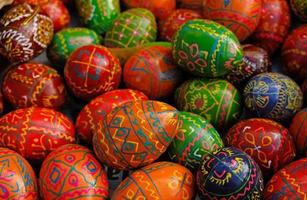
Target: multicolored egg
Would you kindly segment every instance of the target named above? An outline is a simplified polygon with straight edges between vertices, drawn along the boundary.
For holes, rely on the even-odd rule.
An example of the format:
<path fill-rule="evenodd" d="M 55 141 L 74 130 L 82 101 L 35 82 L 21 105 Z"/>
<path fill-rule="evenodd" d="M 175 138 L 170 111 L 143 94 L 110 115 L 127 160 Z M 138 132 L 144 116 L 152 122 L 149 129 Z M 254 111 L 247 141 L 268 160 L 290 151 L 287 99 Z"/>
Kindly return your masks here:
<path fill-rule="evenodd" d="M 194 11 L 200 14 L 201 15 L 202 15 L 203 1 L 204 0 L 177 0 L 177 4 L 178 4 L 180 8 L 193 10 Z"/>
<path fill-rule="evenodd" d="M 210 77 L 219 77 L 227 74 L 235 67 L 242 63 L 243 55 L 239 42 L 235 35 L 229 30 L 223 26 L 212 21 L 199 19 L 195 19 L 187 22 L 183 25 L 181 27 L 173 38 L 173 57 L 176 63 L 183 69 L 197 76 Z"/>
<path fill-rule="evenodd" d="M 0 118 L 0 146 L 9 148 L 17 152 L 29 161 L 37 162 L 41 162 L 50 152 L 63 145 L 73 143 L 75 142 L 75 137 L 74 126 L 70 120 L 63 114 L 50 109 L 31 107 L 32 108 L 21 109 L 13 111 Z"/>
<path fill-rule="evenodd" d="M 64 71 L 64 76 L 67 84 L 75 96 L 84 100 L 90 100 L 108 91 L 115 90 L 119 85 L 121 80 L 121 76 L 122 70 L 118 58 L 113 55 L 106 47 L 98 45 L 87 45 L 79 48 L 72 53 L 69 58 L 65 66 Z"/>
<path fill-rule="evenodd" d="M 146 48 L 139 51 L 129 58 L 125 64 L 123 76 L 125 84 L 128 88 L 135 89 L 141 91 L 151 99 L 165 99 L 171 97 L 176 88 L 181 82 L 183 75 L 181 71 L 174 63 L 172 57 L 171 48 L 162 46 L 151 46 L 153 47 Z"/>
<path fill-rule="evenodd" d="M 44 161 L 41 168 L 39 181 L 41 198 L 46 200 L 59 199 L 83 199 L 89 199 L 96 200 L 107 199 L 108 195 L 108 183 L 107 176 L 103 168 L 98 161 L 92 151 L 82 146 L 74 144 L 66 145 L 59 148 L 52 152 Z"/>
<path fill-rule="evenodd" d="M 176 162 L 194 171 L 198 169 L 201 162 L 203 158 L 207 155 L 224 147 L 223 142 L 219 134 L 211 124 L 205 119 L 199 115 L 187 112 L 179 112 L 179 126 L 178 131 L 173 141 L 170 145 L 168 149 L 168 153 L 172 161 Z"/>
<path fill-rule="evenodd" d="M 178 113 L 176 109 L 166 103 L 155 101 L 145 101 L 139 100 L 137 101 L 129 102 L 115 108 L 106 116 L 104 121 L 100 121 L 94 133 L 93 142 L 94 149 L 97 156 L 101 162 L 117 169 L 133 169 L 148 165 L 160 157 L 165 151 L 177 133 L 178 117 Z"/>
<path fill-rule="evenodd" d="M 246 154 L 240 150 L 232 147 L 228 147 L 216 152 L 205 157 L 200 168 L 197 173 L 197 182 L 199 193 L 203 199 L 222 199 L 226 200 L 239 199 L 246 199 L 261 200 L 264 184 L 262 175 L 257 163 Z"/>
<path fill-rule="evenodd" d="M 298 151 L 300 154 L 306 157 L 307 157 L 307 138 L 307 107 L 296 114 L 292 120 L 292 122 L 290 126 L 290 132 L 292 135 Z"/>
<path fill-rule="evenodd" d="M 261 15 L 262 4 L 262 0 L 244 0 L 246 1 L 238 0 L 204 0 L 203 5 L 203 14 L 204 18 L 210 19 L 219 23 L 230 29 L 231 31 L 235 33 L 239 40 L 242 41 L 246 40 L 255 30 L 259 22 Z"/>
<path fill-rule="evenodd" d="M 13 199 L 17 199 L 38 200 L 38 190 L 36 176 L 34 171 L 29 163 L 21 156 L 15 152 L 6 148 L 0 148 L 0 161 L 1 165 L 0 182 L 1 193 L 0 198 L 9 200 Z"/>
<path fill-rule="evenodd" d="M 25 63 L 18 66 L 13 66 L 6 74 L 4 78 L 2 86 L 2 90 L 4 95 L 15 108 L 22 108 L 34 106 L 50 108 L 59 109 L 65 102 L 66 92 L 64 83 L 61 77 L 56 70 L 48 66 L 42 64 L 34 63 Z"/>
<path fill-rule="evenodd" d="M 269 118 L 278 121 L 283 121 L 292 118 L 301 108 L 303 104 L 303 95 L 301 91 L 299 86 L 290 78 L 282 74 L 276 73 L 263 73 L 253 77 L 247 84 L 244 90 L 244 97 L 245 105 L 252 113 L 258 117 Z"/>
<path fill-rule="evenodd" d="M 148 100 L 148 97 L 141 92 L 136 90 L 126 89 L 121 89 L 119 90 L 115 90 L 107 92 L 104 94 L 97 97 L 84 107 L 79 114 L 76 123 L 76 128 L 78 135 L 80 139 L 88 144 L 92 144 L 93 133 L 97 128 L 97 124 L 105 119 L 106 115 L 110 112 L 116 107 L 121 105 L 127 102 L 139 100 Z"/>
<path fill-rule="evenodd" d="M 112 28 L 112 25 L 114 21 L 120 14 L 120 5 L 119 0 L 85 0 L 77 0 L 75 1 L 78 14 L 82 23 L 89 28 L 95 31 L 99 34 L 103 34 Z"/>
<path fill-rule="evenodd" d="M 307 4 L 305 0 L 290 0 L 290 3 L 291 7 L 295 14 L 301 21 L 306 22 L 307 22 Z"/>
<path fill-rule="evenodd" d="M 135 8 L 126 11 L 121 14 L 114 22 L 112 28 L 106 33 L 105 42 L 104 44 L 108 47 L 114 47 L 123 48 L 139 46 L 151 42 L 155 42 L 157 35 L 157 26 L 155 18 L 153 14 L 148 10 L 140 8 Z"/>
<path fill-rule="evenodd" d="M 281 125 L 269 119 L 255 118 L 241 121 L 232 127 L 227 133 L 225 143 L 229 146 L 235 147 L 243 151 L 249 155 L 256 161 L 262 171 L 264 176 L 269 176 L 275 173 L 280 169 L 291 162 L 292 162 L 296 155 L 296 151 L 293 139 L 291 135 L 287 129 Z"/>
<path fill-rule="evenodd" d="M 288 4 L 286 0 L 263 0 L 262 12 L 260 20 L 258 25 L 252 37 L 256 45 L 261 47 L 265 49 L 270 55 L 274 54 L 278 48 L 282 45 L 288 33 L 290 26 L 290 13 Z"/>
<path fill-rule="evenodd" d="M 50 61 L 56 65 L 59 65 L 58 68 L 60 68 L 64 66 L 68 58 L 71 54 L 74 51 L 80 47 L 92 44 L 100 44 L 101 40 L 100 36 L 95 33 L 97 32 L 86 28 L 72 27 L 70 28 L 66 28 L 60 31 L 55 34 L 51 43 L 49 47 L 48 48 L 47 55 Z"/>
<path fill-rule="evenodd" d="M 39 13 L 39 7 L 35 7 L 28 4 L 21 4 L 12 8 L 4 14 L 0 20 L 0 54 L 7 58 L 10 62 L 14 63 L 25 62 L 30 60 L 42 53 L 47 47 L 51 41 L 53 36 L 53 24 L 50 18 L 46 16 Z"/>
<path fill-rule="evenodd" d="M 267 184 L 264 193 L 264 200 L 279 199 L 307 199 L 307 158 L 303 158 L 303 159 L 293 162 L 275 174 L 272 178 Z"/>
<path fill-rule="evenodd" d="M 195 183 L 193 175 L 189 170 L 182 166 L 174 163 L 168 162 L 157 162 L 134 172 L 119 185 L 112 196 L 112 200 L 133 199 L 184 199 L 189 200 L 193 199 L 195 193 L 194 186 Z"/>
<path fill-rule="evenodd" d="M 293 31 L 286 39 L 282 49 L 282 57 L 284 65 L 285 70 L 289 72 L 292 76 L 302 81 L 303 80 L 307 77 L 307 58 L 306 60 L 307 54 L 307 25 L 303 25 L 299 27 L 293 30 Z"/>
<path fill-rule="evenodd" d="M 233 85 L 228 82 L 224 80 L 193 79 L 185 82 L 176 90 L 175 97 L 176 104 L 179 110 L 186 111 L 201 115 L 206 119 L 216 128 L 220 129 L 225 128 L 238 120 L 241 114 L 242 107 L 241 104 L 241 96 L 237 89 Z"/>

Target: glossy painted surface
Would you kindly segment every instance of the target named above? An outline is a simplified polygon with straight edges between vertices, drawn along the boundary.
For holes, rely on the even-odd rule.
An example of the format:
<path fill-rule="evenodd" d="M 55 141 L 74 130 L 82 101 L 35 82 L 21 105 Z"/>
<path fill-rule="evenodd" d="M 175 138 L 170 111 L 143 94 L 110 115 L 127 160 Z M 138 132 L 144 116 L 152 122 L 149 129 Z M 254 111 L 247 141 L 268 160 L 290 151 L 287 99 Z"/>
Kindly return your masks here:
<path fill-rule="evenodd" d="M 290 132 L 292 135 L 294 139 L 298 152 L 299 153 L 303 156 L 307 157 L 307 107 L 296 114 L 294 118 L 293 117 L 292 122 L 290 126 Z"/>
<path fill-rule="evenodd" d="M 290 3 L 291 7 L 295 14 L 301 21 L 306 22 L 307 22 L 307 4 L 305 0 L 290 0 Z"/>
<path fill-rule="evenodd" d="M 149 97 L 149 99 L 161 99 L 168 98 L 172 96 L 177 86 L 181 83 L 183 76 L 181 71 L 174 63 L 172 58 L 171 47 L 156 46 L 152 46 L 139 51 L 129 58 L 126 63 L 124 67 L 124 71 L 123 76 L 125 84 L 128 88 L 139 90 Z"/>
<path fill-rule="evenodd" d="M 9 113 L 0 118 L 0 146 L 9 148 L 16 151 L 29 161 L 36 161 L 40 162 L 53 150 L 63 145 L 73 143 L 75 142 L 75 138 L 74 127 L 71 121 L 63 114 L 47 108 L 40 108 L 30 107 L 32 108 L 20 109 Z"/>
<path fill-rule="evenodd" d="M 296 151 L 293 139 L 291 135 L 287 129 L 281 125 L 271 120 L 258 118 L 249 119 L 241 121 L 232 127 L 227 133 L 225 142 L 227 146 L 231 146 L 240 149 L 252 157 L 257 163 L 262 171 L 264 176 L 269 176 L 275 173 L 280 169 L 286 165 L 293 161 L 296 155 Z"/>
<path fill-rule="evenodd" d="M 106 120 L 99 122 L 97 129 L 94 133 L 93 144 L 95 152 L 101 162 L 117 169 L 133 169 L 148 165 L 160 157 L 161 154 L 165 152 L 170 143 L 171 143 L 177 132 L 178 118 L 178 114 L 176 109 L 166 103 L 154 101 L 140 101 L 128 102 L 114 109 L 106 116 Z"/>
<path fill-rule="evenodd" d="M 303 103 L 303 96 L 302 92 L 297 84 L 291 79 L 287 76 L 277 73 L 262 73 L 254 77 L 249 81 L 244 90 L 244 97 L 245 105 L 255 116 L 259 117 L 268 118 L 279 121 L 283 121 L 289 119 L 295 115 L 301 108 Z"/>
<path fill-rule="evenodd" d="M 130 199 L 165 199 L 180 200 L 184 199 L 189 200 L 193 199 L 195 193 L 194 188 L 194 179 L 193 175 L 189 170 L 182 166 L 174 163 L 168 162 L 157 162 L 134 172 L 127 178 L 123 181 L 115 191 L 111 199 L 113 200 Z"/>
<path fill-rule="evenodd" d="M 263 178 L 260 170 L 256 162 L 252 160 L 249 156 L 240 150 L 235 148 L 229 147 L 216 152 L 215 154 L 212 154 L 205 157 L 202 164 L 197 173 L 197 184 L 199 189 L 199 193 L 203 199 L 223 199 L 227 200 L 236 199 L 249 199 L 258 200 L 262 199 L 263 185 Z"/>
<path fill-rule="evenodd" d="M 223 26 L 220 25 L 212 21 L 199 19 L 189 21 L 182 26 L 181 27 L 174 37 L 173 44 L 173 57 L 176 63 L 183 69 L 197 76 L 214 77 L 219 77 L 225 75 L 230 72 L 231 69 L 242 63 L 243 54 L 238 40 L 234 34 Z"/>
<path fill-rule="evenodd" d="M 7 72 L 4 78 L 2 85 L 2 90 L 5 97 L 15 108 L 22 108 L 34 106 L 51 108 L 58 109 L 64 104 L 66 92 L 64 83 L 61 77 L 56 70 L 48 66 L 42 64 L 34 63 L 26 63 L 13 67 Z"/>
<path fill-rule="evenodd" d="M 75 96 L 84 100 L 90 100 L 104 93 L 116 89 L 119 85 L 121 80 L 121 76 L 122 70 L 118 58 L 114 56 L 106 47 L 98 45 L 86 45 L 88 46 L 83 46 L 74 51 L 69 57 L 64 69 L 64 76 L 67 84 Z"/>
<path fill-rule="evenodd" d="M 103 168 L 98 161 L 92 151 L 82 146 L 74 144 L 63 146 L 52 152 L 43 163 L 40 172 L 40 191 L 41 195 L 45 200 L 60 199 L 86 199 L 97 200 L 106 199 L 108 195 L 108 183 L 106 174 Z"/>

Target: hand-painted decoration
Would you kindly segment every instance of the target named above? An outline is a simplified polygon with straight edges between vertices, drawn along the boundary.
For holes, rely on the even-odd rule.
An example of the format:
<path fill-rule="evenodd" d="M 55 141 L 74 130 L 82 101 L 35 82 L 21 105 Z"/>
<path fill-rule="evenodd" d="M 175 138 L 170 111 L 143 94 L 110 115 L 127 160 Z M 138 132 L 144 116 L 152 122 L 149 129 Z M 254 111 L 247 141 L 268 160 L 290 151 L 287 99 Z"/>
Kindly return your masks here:
<path fill-rule="evenodd" d="M 290 126 L 290 133 L 291 133 L 293 137 L 299 154 L 300 154 L 303 156 L 307 157 L 307 107 L 296 114 L 294 118 L 293 117 L 292 122 Z"/>
<path fill-rule="evenodd" d="M 232 32 L 223 26 L 212 21 L 199 19 L 195 19 L 187 22 L 182 26 L 173 38 L 173 58 L 178 65 L 185 70 L 197 76 L 212 77 L 219 77 L 225 75 L 243 62 L 243 54 L 238 40 Z"/>
<path fill-rule="evenodd" d="M 205 157 L 202 164 L 197 173 L 197 183 L 200 194 L 203 199 L 215 199 L 213 200 L 222 199 L 226 200 L 241 199 L 246 199 L 261 200 L 262 198 L 263 187 L 264 187 L 262 174 L 256 162 L 243 152 L 235 148 L 229 147 L 216 152 L 215 154 L 211 154 Z"/>
<path fill-rule="evenodd" d="M 66 144 L 75 143 L 75 138 L 74 127 L 70 120 L 65 116 L 63 114 L 47 108 L 40 108 L 30 107 L 32 108 L 20 109 L 9 113 L 0 118 L 0 146 L 9 148 L 17 152 L 29 161 L 40 162 L 52 151 L 61 146 Z"/>
<path fill-rule="evenodd" d="M 64 71 L 64 76 L 67 84 L 75 96 L 84 100 L 90 100 L 108 91 L 115 90 L 119 85 L 121 80 L 121 76 L 122 70 L 119 61 L 117 57 L 113 56 L 109 50 L 103 46 L 97 45 L 86 45 L 88 46 L 83 46 L 74 51 L 70 56 L 65 66 Z"/>
<path fill-rule="evenodd" d="M 290 0 L 290 3 L 291 7 L 295 14 L 301 21 L 306 22 L 307 22 L 307 4 L 305 0 Z"/>
<path fill-rule="evenodd" d="M 59 148 L 52 152 L 44 161 L 41 168 L 39 181 L 41 197 L 45 200 L 62 199 L 81 199 L 91 199 L 96 200 L 107 199 L 108 195 L 108 185 L 107 176 L 103 168 L 95 157 L 92 151 L 82 146 L 74 144 L 66 145 Z"/>
<path fill-rule="evenodd" d="M 245 105 L 252 113 L 258 117 L 269 118 L 278 121 L 283 121 L 292 118 L 301 108 L 303 104 L 303 96 L 302 92 L 299 87 L 293 80 L 286 76 L 278 73 L 262 73 L 254 77 L 249 81 L 244 90 L 244 95 Z"/>
<path fill-rule="evenodd" d="M 174 163 L 168 162 L 157 162 L 134 172 L 119 185 L 112 196 L 112 200 L 133 199 L 177 199 L 192 200 L 195 193 L 194 188 L 195 186 L 193 174 L 189 170 L 182 166 Z"/>
<path fill-rule="evenodd" d="M 177 133 L 178 119 L 178 111 L 168 104 L 156 101 L 145 101 L 139 100 L 137 101 L 129 102 L 115 108 L 106 117 L 104 121 L 100 121 L 97 128 L 94 133 L 93 144 L 95 152 L 101 162 L 117 169 L 133 169 L 148 165 L 160 157 L 165 151 Z"/>

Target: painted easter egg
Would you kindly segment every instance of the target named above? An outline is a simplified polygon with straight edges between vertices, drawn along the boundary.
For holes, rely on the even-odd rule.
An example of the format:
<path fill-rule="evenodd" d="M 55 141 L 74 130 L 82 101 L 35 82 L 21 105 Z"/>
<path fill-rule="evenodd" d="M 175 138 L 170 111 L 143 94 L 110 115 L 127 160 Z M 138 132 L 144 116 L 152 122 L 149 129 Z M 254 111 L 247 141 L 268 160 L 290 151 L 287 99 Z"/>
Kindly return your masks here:
<path fill-rule="evenodd" d="M 265 49 L 271 55 L 275 53 L 278 48 L 282 45 L 288 33 L 290 26 L 290 13 L 288 4 L 286 0 L 263 0 L 262 12 L 260 20 L 258 25 L 252 37 L 256 45 L 261 47 Z"/>
<path fill-rule="evenodd" d="M 0 161 L 1 165 L 0 182 L 1 193 L 0 198 L 3 199 L 10 200 L 17 199 L 38 200 L 38 189 L 36 177 L 35 173 L 30 164 L 21 156 L 17 153 L 9 149 L 5 148 L 0 148 Z"/>
<path fill-rule="evenodd" d="M 211 124 L 205 119 L 199 115 L 187 112 L 179 112 L 179 126 L 178 131 L 173 141 L 170 145 L 168 149 L 168 153 L 172 161 L 176 162 L 192 170 L 197 170 L 200 165 L 203 158 L 207 155 L 215 151 L 224 147 L 223 142 L 219 134 Z"/>
<path fill-rule="evenodd" d="M 10 62 L 15 63 L 24 62 L 28 61 L 42 53 L 47 47 L 51 41 L 53 36 L 53 24 L 49 17 L 39 14 L 39 7 L 35 7 L 28 4 L 19 4 L 9 10 L 4 14 L 0 20 L 0 54 L 7 58 Z"/>
<path fill-rule="evenodd" d="M 243 41 L 249 37 L 255 30 L 259 22 L 261 15 L 262 4 L 262 0 L 247 0 L 243 1 L 239 0 L 204 0 L 203 5 L 203 14 L 204 18 L 213 20 L 225 26 L 235 33 L 239 40 Z"/>
<path fill-rule="evenodd" d="M 307 58 L 306 60 L 307 52 L 307 25 L 302 25 L 294 30 L 286 39 L 282 49 L 282 58 L 284 62 L 283 62 L 285 66 L 285 70 L 289 72 L 293 77 L 300 80 L 304 80 L 307 76 Z"/>
<path fill-rule="evenodd" d="M 172 199 L 176 200 L 183 199 L 189 200 L 193 199 L 195 193 L 194 188 L 194 179 L 193 175 L 189 170 L 182 166 L 174 163 L 168 162 L 157 162 L 134 172 L 121 183 L 115 191 L 111 199 L 113 200 L 130 199 Z"/>
<path fill-rule="evenodd" d="M 6 74 L 4 78 L 2 86 L 2 90 L 4 95 L 15 108 L 21 108 L 34 106 L 51 108 L 58 109 L 65 103 L 65 99 L 66 93 L 65 86 L 61 77 L 56 70 L 48 66 L 42 64 L 34 63 L 25 63 L 18 66 L 13 66 Z"/>
<path fill-rule="evenodd" d="M 264 200 L 279 199 L 307 199 L 307 158 L 303 158 L 288 165 L 284 168 L 276 173 L 272 178 L 267 184 L 264 193 Z"/>
<path fill-rule="evenodd" d="M 153 47 L 146 48 L 139 51 L 129 58 L 124 67 L 123 77 L 125 84 L 128 88 L 135 89 L 141 91 L 151 99 L 163 99 L 171 97 L 176 88 L 181 82 L 183 75 L 181 71 L 174 63 L 172 57 L 171 48 L 162 46 L 151 46 Z"/>
<path fill-rule="evenodd" d="M 109 30 L 110 30 L 114 21 L 120 14 L 120 5 L 119 0 L 77 0 L 75 1 L 78 14 L 82 23 L 87 27 L 91 29 L 96 31 L 99 34 L 103 34 Z"/>
<path fill-rule="evenodd" d="M 66 116 L 59 112 L 50 109 L 33 107 L 16 110 L 9 113 L 0 118 L 0 146 L 9 148 L 17 152 L 29 161 L 41 161 L 53 150 L 63 145 L 73 143 L 75 142 L 74 126 L 70 120 Z"/>
<path fill-rule="evenodd" d="M 293 139 L 291 135 L 287 129 L 281 125 L 269 119 L 254 118 L 250 119 L 241 121 L 232 127 L 227 133 L 225 143 L 229 146 L 235 147 L 243 151 L 252 157 L 257 163 L 262 171 L 264 176 L 269 176 L 275 173 L 280 169 L 295 159 L 296 151 Z"/>
<path fill-rule="evenodd" d="M 296 114 L 294 118 L 293 117 L 292 122 L 290 126 L 290 132 L 292 135 L 297 148 L 298 152 L 299 153 L 306 157 L 307 157 L 307 107 Z"/>
<path fill-rule="evenodd" d="M 103 46 L 97 45 L 86 45 L 88 46 L 83 46 L 74 51 L 70 56 L 65 66 L 64 71 L 64 76 L 67 84 L 75 96 L 82 99 L 87 100 L 91 100 L 97 96 L 109 91 L 116 89 L 119 85 L 121 80 L 121 76 L 122 70 L 118 58 L 113 55 L 108 49 Z"/>
<path fill-rule="evenodd" d="M 238 40 L 232 32 L 223 26 L 212 21 L 199 19 L 195 19 L 187 22 L 182 26 L 173 38 L 173 57 L 176 63 L 183 69 L 197 76 L 213 77 L 217 77 L 225 75 L 230 72 L 231 69 L 238 66 L 242 62 L 243 54 Z"/>
<path fill-rule="evenodd" d="M 192 79 L 185 82 L 176 90 L 175 97 L 176 104 L 179 110 L 186 111 L 201 115 L 211 123 L 214 127 L 219 129 L 224 128 L 230 125 L 238 120 L 241 114 L 242 107 L 241 104 L 241 96 L 238 91 L 233 85 L 228 82 L 224 80 L 218 80 L 196 79 Z"/>
<path fill-rule="evenodd" d="M 88 199 L 97 200 L 106 199 L 108 196 L 108 183 L 107 176 L 103 168 L 96 158 L 92 151 L 82 146 L 74 144 L 70 144 L 61 147 L 52 152 L 44 161 L 41 168 L 39 181 L 41 197 L 45 200 L 62 199 L 82 199 Z"/>
<path fill-rule="evenodd" d="M 133 169 L 148 165 L 160 157 L 165 151 L 177 133 L 178 113 L 176 109 L 166 103 L 155 101 L 145 101 L 139 100 L 137 101 L 129 102 L 115 108 L 106 116 L 104 121 L 100 121 L 94 133 L 93 142 L 94 149 L 97 156 L 101 162 L 117 169 Z"/>
<path fill-rule="evenodd" d="M 91 44 L 100 44 L 101 38 L 93 31 L 86 28 L 73 27 L 69 28 L 66 28 L 60 31 L 55 34 L 51 43 L 49 47 L 48 48 L 47 55 L 50 61 L 55 64 L 58 65 L 59 68 L 64 66 L 66 62 L 66 61 L 73 51 L 80 47 Z"/>
<path fill-rule="evenodd" d="M 106 115 L 110 112 L 116 107 L 121 105 L 127 102 L 138 100 L 148 100 L 148 97 L 141 92 L 136 90 L 126 89 L 118 89 L 120 90 L 115 90 L 107 92 L 104 94 L 99 96 L 94 99 L 82 109 L 78 116 L 76 123 L 76 128 L 79 138 L 84 141 L 88 144 L 92 144 L 93 133 L 97 128 L 97 124 L 105 119 Z"/>
<path fill-rule="evenodd" d="M 105 42 L 104 44 L 108 47 L 114 47 L 123 48 L 139 46 L 151 42 L 155 42 L 157 35 L 157 26 L 154 15 L 148 10 L 140 8 L 136 8 L 125 11 L 114 21 L 112 28 L 106 33 Z"/>
<path fill-rule="evenodd" d="M 296 112 L 300 110 L 303 104 L 303 96 L 302 92 L 297 84 L 291 79 L 287 76 L 277 73 L 263 73 L 253 77 L 247 84 L 244 90 L 244 97 L 245 105 L 252 113 L 258 117 L 269 118 L 278 121 L 283 121 L 289 119 L 294 116 Z"/>
<path fill-rule="evenodd" d="M 202 14 L 203 4 L 203 0 L 177 0 L 177 3 L 180 8 L 193 10 L 194 11 L 200 14 L 201 16 Z"/>
<path fill-rule="evenodd" d="M 179 29 L 181 25 L 182 25 L 188 21 L 194 19 L 198 19 L 202 18 L 202 16 L 196 12 L 192 10 L 184 9 L 178 9 L 174 11 L 173 11 L 170 16 L 167 17 L 167 18 L 160 21 L 159 29 L 160 31 L 160 38 L 167 41 L 172 41 L 173 36 L 174 36 Z"/>
<path fill-rule="evenodd" d="M 227 200 L 236 199 L 246 199 L 261 200 L 262 198 L 263 187 L 264 187 L 262 174 L 256 162 L 252 159 L 246 154 L 240 150 L 232 147 L 228 147 L 216 152 L 215 154 L 211 154 L 205 157 L 197 173 L 197 182 L 199 193 L 203 199 L 223 199 Z"/>
<path fill-rule="evenodd" d="M 302 21 L 305 22 L 307 22 L 307 2 L 304 0 L 290 0 L 290 4 L 292 9 L 297 17 Z"/>
<path fill-rule="evenodd" d="M 245 85 L 248 80 L 254 76 L 258 74 L 271 71 L 272 65 L 269 55 L 265 49 L 252 45 L 248 44 L 242 46 L 243 48 L 244 55 L 243 59 L 244 63 L 236 68 L 233 68 L 233 69 L 226 77 L 227 80 L 239 88 L 244 88 Z"/>

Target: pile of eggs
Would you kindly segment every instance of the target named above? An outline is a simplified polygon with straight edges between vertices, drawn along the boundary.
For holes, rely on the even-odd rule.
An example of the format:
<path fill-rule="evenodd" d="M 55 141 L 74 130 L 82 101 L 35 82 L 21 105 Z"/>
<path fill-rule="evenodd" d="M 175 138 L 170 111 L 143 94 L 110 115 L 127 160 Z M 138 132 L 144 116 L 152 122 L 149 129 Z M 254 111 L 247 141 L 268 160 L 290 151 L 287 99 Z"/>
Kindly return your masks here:
<path fill-rule="evenodd" d="M 91 0 L 1 0 L 0 5 L 0 66 L 1 76 L 0 109 L 0 199 L 43 199 L 47 200 L 60 199 L 217 199 L 229 200 L 250 199 L 254 200 L 307 199 L 307 5 L 306 0 Z"/>

